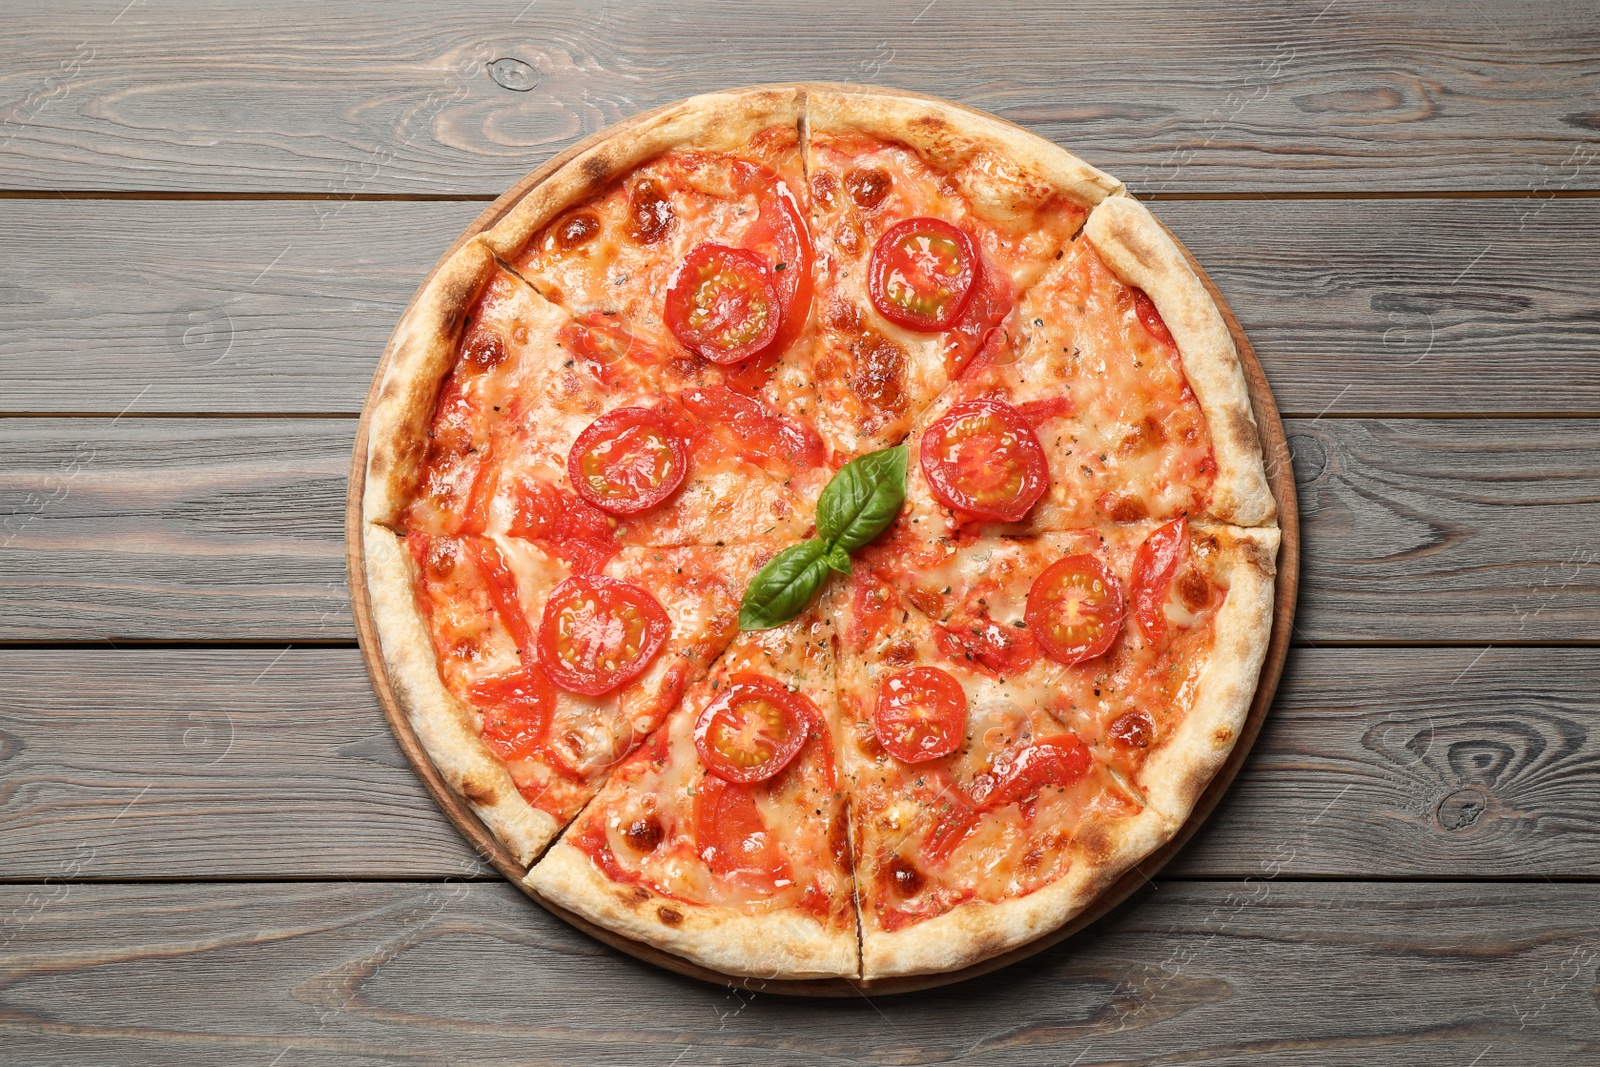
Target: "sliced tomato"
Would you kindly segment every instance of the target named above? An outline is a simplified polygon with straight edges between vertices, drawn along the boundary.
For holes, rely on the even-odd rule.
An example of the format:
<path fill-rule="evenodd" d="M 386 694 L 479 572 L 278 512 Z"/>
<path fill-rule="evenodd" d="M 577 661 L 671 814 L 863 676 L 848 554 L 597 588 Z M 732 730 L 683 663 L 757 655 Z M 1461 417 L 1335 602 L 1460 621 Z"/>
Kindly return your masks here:
<path fill-rule="evenodd" d="M 598 573 L 619 550 L 616 538 L 616 520 L 568 490 L 554 484 L 529 478 L 521 481 L 513 492 L 514 512 L 508 531 L 513 536 L 535 540 L 568 563 L 576 574 Z"/>
<path fill-rule="evenodd" d="M 577 438 L 569 454 L 567 468 L 574 490 L 592 506 L 620 515 L 635 515 L 661 504 L 679 487 L 688 469 L 689 450 L 687 441 L 658 410 L 643 407 L 624 407 L 606 413 L 589 425 Z"/>
<path fill-rule="evenodd" d="M 473 682 L 468 687 L 468 695 L 474 705 L 483 711 L 483 722 L 480 734 L 485 742 L 501 759 L 509 762 L 531 757 L 543 746 L 555 700 L 554 688 L 536 663 L 528 663 L 522 670 Z"/>
<path fill-rule="evenodd" d="M 1036 741 L 997 762 L 991 774 L 993 784 L 979 800 L 984 810 L 994 810 L 1012 803 L 1024 802 L 1037 796 L 1042 789 L 1051 785 L 1067 787 L 1082 779 L 1089 770 L 1091 759 L 1088 747 L 1074 735 L 1066 734 Z"/>
<path fill-rule="evenodd" d="M 886 677 L 880 685 L 873 720 L 874 730 L 885 751 L 903 762 L 917 763 L 948 756 L 959 747 L 965 735 L 967 698 L 959 682 L 949 673 L 938 667 L 911 667 Z"/>
<path fill-rule="evenodd" d="M 715 244 L 702 244 L 688 254 L 669 280 L 663 316 L 675 337 L 686 347 L 712 362 L 735 365 L 764 351 L 777 336 L 783 311 L 767 262 L 756 252 Z"/>
<path fill-rule="evenodd" d="M 1171 347 L 1175 342 L 1153 301 L 1142 289 L 1134 288 L 1133 292 L 1136 312 L 1141 323 L 1154 339 Z"/>
<path fill-rule="evenodd" d="M 771 679 L 756 674 L 742 673 L 733 675 L 721 693 L 704 708 L 695 725 L 694 742 L 702 760 L 713 774 L 731 783 L 753 784 L 773 777 L 795 758 L 815 725 L 820 722 L 820 715 L 810 700 Z"/>
<path fill-rule="evenodd" d="M 743 392 L 754 392 L 767 382 L 775 359 L 800 334 L 809 316 L 813 297 L 813 251 L 805 212 L 786 182 L 771 168 L 738 160 L 733 165 L 735 191 L 752 193 L 758 204 L 758 217 L 741 237 L 742 246 L 765 257 L 772 271 L 772 281 L 781 301 L 782 313 L 778 334 L 765 351 L 733 368 L 728 375 L 729 384 Z"/>
<path fill-rule="evenodd" d="M 921 466 L 935 498 L 953 509 L 974 517 L 1012 522 L 1021 520 L 1045 491 L 1048 479 L 1047 462 L 1043 448 L 1025 416 L 1012 405 L 992 398 L 960 402 L 927 429 L 921 443 Z"/>
<path fill-rule="evenodd" d="M 493 439 L 477 452 L 478 468 L 474 475 L 456 530 L 458 536 L 482 535 L 485 531 L 490 518 L 489 509 L 497 491 L 501 465 L 495 461 L 495 443 Z"/>
<path fill-rule="evenodd" d="M 618 316 L 609 316 L 602 312 L 594 311 L 579 317 L 562 329 L 562 337 L 587 361 L 601 369 L 617 363 L 632 353 L 637 341 Z"/>
<path fill-rule="evenodd" d="M 933 825 L 922 841 L 922 853 L 927 860 L 936 864 L 945 862 L 954 851 L 980 824 L 980 810 L 958 787 L 951 785 L 931 803 Z"/>
<path fill-rule="evenodd" d="M 796 420 L 772 411 L 759 401 L 721 386 L 689 389 L 677 397 L 688 411 L 707 425 L 724 430 L 744 459 L 784 477 L 824 464 L 827 450 L 814 430 Z"/>
<path fill-rule="evenodd" d="M 706 775 L 696 786 L 694 809 L 694 833 L 697 854 L 702 857 L 713 874 L 745 889 L 771 891 L 791 882 L 788 864 L 774 835 L 768 830 L 755 801 L 754 791 L 749 785 L 728 783 L 713 775 Z"/>
<path fill-rule="evenodd" d="M 518 583 L 499 548 L 493 541 L 483 537 L 464 538 L 462 543 L 485 584 L 491 603 L 522 655 L 524 663 L 533 663 L 536 655 L 533 630 L 521 603 Z"/>
<path fill-rule="evenodd" d="M 1166 626 L 1165 606 L 1172 582 L 1185 548 L 1186 518 L 1181 516 L 1150 534 L 1139 548 L 1133 566 L 1131 596 L 1135 620 L 1146 641 L 1152 645 L 1158 644 L 1164 635 Z"/>
<path fill-rule="evenodd" d="M 1113 573 L 1094 557 L 1087 555 L 1073 555 L 1057 560 L 1037 577 L 1030 588 L 1025 613 L 1026 622 L 1046 655 L 1064 664 L 1070 665 L 1102 655 L 1110 648 L 1120 629 L 1124 615 L 1124 597 L 1121 584 Z"/>
<path fill-rule="evenodd" d="M 965 232 L 941 219 L 921 217 L 904 220 L 889 228 L 876 243 L 869 261 L 869 294 L 875 308 L 888 320 L 916 332 L 944 332 L 955 325 L 965 311 L 981 272 L 981 264 L 975 244 Z"/>
<path fill-rule="evenodd" d="M 618 688 L 642 673 L 661 648 L 672 627 L 665 611 L 648 589 L 597 574 L 567 578 L 552 591 L 545 607 L 538 635 L 538 654 L 545 671 L 560 688 L 587 695 L 602 695 Z"/>
<path fill-rule="evenodd" d="M 982 271 L 964 311 L 947 335 L 944 354 L 944 366 L 947 377 L 953 380 L 959 377 L 981 352 L 990 364 L 1012 362 L 1016 355 L 1010 346 L 1014 330 L 1008 330 L 1005 324 L 1014 304 L 1011 281 L 1007 275 L 987 270 Z"/>

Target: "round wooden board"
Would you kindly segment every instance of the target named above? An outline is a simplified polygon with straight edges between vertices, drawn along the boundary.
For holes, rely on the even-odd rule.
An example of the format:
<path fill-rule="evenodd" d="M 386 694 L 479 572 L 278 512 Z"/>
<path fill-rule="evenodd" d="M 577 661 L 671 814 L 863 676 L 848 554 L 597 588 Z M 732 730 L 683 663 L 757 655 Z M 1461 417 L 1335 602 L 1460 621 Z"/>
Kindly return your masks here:
<path fill-rule="evenodd" d="M 1229 757 L 1199 799 L 1185 824 L 1167 843 L 1130 869 L 1091 905 L 1065 925 L 1029 943 L 957 971 L 873 980 L 834 979 L 770 980 L 728 976 L 598 926 L 536 895 L 521 882 L 526 871 L 443 781 L 393 696 L 378 648 L 367 587 L 362 524 L 369 414 L 392 351 L 387 347 L 376 370 L 354 445 L 346 508 L 346 554 L 358 638 L 373 685 L 392 731 L 421 780 L 452 823 L 501 873 L 548 910 L 589 935 L 632 956 L 674 972 L 710 982 L 783 995 L 833 997 L 908 992 L 960 982 L 1016 963 L 1055 945 L 1104 916 L 1143 885 L 1182 848 L 1213 811 L 1250 752 L 1273 699 L 1288 651 L 1298 590 L 1299 530 L 1296 493 L 1286 436 L 1272 393 L 1249 341 L 1224 298 L 1180 240 L 1172 237 L 1220 309 L 1239 351 L 1260 432 L 1269 483 L 1278 505 L 1281 534 L 1273 630 L 1248 718 Z M 604 140 L 622 135 L 666 108 L 639 114 L 581 141 L 546 162 L 486 208 L 441 257 L 417 291 L 462 244 L 495 224 L 528 192 L 571 159 Z M 851 92 L 929 99 L 919 94 L 870 86 L 794 82 L 796 88 L 848 88 Z"/>

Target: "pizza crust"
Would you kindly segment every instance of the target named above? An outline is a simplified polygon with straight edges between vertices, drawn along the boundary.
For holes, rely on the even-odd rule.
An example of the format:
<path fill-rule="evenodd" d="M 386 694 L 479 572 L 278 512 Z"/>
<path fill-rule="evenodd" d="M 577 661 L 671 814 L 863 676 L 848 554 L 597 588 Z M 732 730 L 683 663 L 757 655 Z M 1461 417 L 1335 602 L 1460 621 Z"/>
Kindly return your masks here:
<path fill-rule="evenodd" d="M 1275 522 L 1276 505 L 1266 481 L 1261 444 L 1239 356 L 1221 313 L 1170 237 L 1143 205 L 1126 195 L 1107 198 L 1092 210 L 1083 233 L 1103 260 L 1124 282 L 1142 289 L 1154 303 L 1178 347 L 1186 377 L 1207 420 L 1217 466 L 1211 510 L 1216 519 L 1241 526 L 1265 526 Z"/>
<path fill-rule="evenodd" d="M 867 979 L 956 971 L 1026 944 L 1062 926 L 1101 896 L 1125 872 L 1171 838 L 1181 824 L 1151 807 L 1134 817 L 1086 819 L 1074 836 L 1074 862 L 1065 876 L 1029 894 L 994 903 L 967 902 L 941 915 L 893 933 L 864 928 L 862 940 L 862 976 Z"/>
<path fill-rule="evenodd" d="M 396 701 L 443 779 L 524 866 L 533 862 L 562 827 L 549 813 L 531 806 L 519 793 L 507 769 L 482 742 L 466 709 L 447 691 L 439 675 L 435 653 L 414 597 L 414 562 L 400 537 L 384 526 L 365 524 L 365 558 L 368 595 L 384 668 Z"/>
<path fill-rule="evenodd" d="M 792 86 L 695 96 L 629 128 L 625 137 L 608 139 L 579 154 L 528 193 L 483 238 L 490 248 L 508 261 L 517 259 L 537 232 L 569 208 L 596 195 L 629 172 L 663 153 L 683 149 L 732 152 L 742 148 L 758 131 L 780 125 L 799 126 L 803 108 L 803 91 Z"/>
<path fill-rule="evenodd" d="M 1026 217 L 1057 194 L 1089 207 L 1123 191 L 1122 183 L 1045 138 L 982 112 L 941 101 L 909 95 L 887 95 L 879 91 L 853 91 L 841 86 L 813 89 L 807 93 L 807 129 L 812 133 L 836 134 L 857 131 L 908 145 L 931 163 L 953 173 L 976 208 L 992 218 L 1010 220 Z"/>
<path fill-rule="evenodd" d="M 593 923 L 725 974 L 767 980 L 854 977 L 859 973 L 855 929 L 829 930 L 813 917 L 792 912 L 748 913 L 678 901 L 640 885 L 622 885 L 608 879 L 580 849 L 562 840 L 528 874 L 523 884 L 537 895 Z"/>
<path fill-rule="evenodd" d="M 492 254 L 479 238 L 467 242 L 439 267 L 398 325 L 389 345 L 386 369 L 367 418 L 368 454 L 362 516 L 369 522 L 395 527 L 412 497 L 425 453 L 428 431 L 441 384 L 456 361 L 459 342 L 468 315 L 497 266 Z"/>
<path fill-rule="evenodd" d="M 1181 822 L 1186 819 L 1199 798 L 1231 752 L 1248 717 L 1272 631 L 1277 553 L 1281 536 L 1277 529 L 1240 529 L 1196 526 L 1196 532 L 1205 531 L 1219 540 L 1225 563 L 1229 594 L 1212 622 L 1214 638 L 1210 661 L 1199 682 L 1193 704 L 1176 734 L 1148 758 L 1139 776 L 1148 804 Z"/>
<path fill-rule="evenodd" d="M 962 907 L 897 932 L 830 930 L 811 916 L 688 905 L 643 887 L 614 884 L 579 848 L 554 841 L 563 825 L 521 797 L 509 772 L 480 739 L 471 713 L 446 690 L 414 591 L 414 564 L 395 528 L 414 492 L 439 387 L 456 360 L 462 331 L 500 256 L 511 259 L 550 221 L 647 161 L 673 149 L 736 150 L 757 131 L 790 122 L 826 132 L 859 131 L 903 143 L 953 174 L 978 209 L 999 218 L 1014 218 L 1059 195 L 1092 208 L 1083 233 L 1117 276 L 1149 294 L 1177 342 L 1186 376 L 1209 423 L 1218 469 L 1211 512 L 1242 527 L 1269 526 L 1277 515 L 1238 354 L 1217 306 L 1159 223 L 1112 178 L 1041 137 L 990 116 L 938 101 L 829 86 L 804 86 L 707 95 L 687 100 L 580 154 L 532 190 L 492 230 L 470 240 L 440 266 L 396 329 L 368 417 L 368 460 L 363 502 L 366 579 L 380 655 L 397 704 L 446 782 L 529 871 L 523 883 L 531 892 L 586 920 L 722 973 L 759 978 L 881 977 L 954 971 L 1019 947 L 1061 927 L 1095 901 L 1129 869 L 1171 839 L 1228 756 L 1247 717 L 1272 627 L 1276 529 L 1214 528 L 1233 547 L 1229 596 L 1215 619 L 1217 641 L 1190 713 L 1175 736 L 1146 762 L 1140 778 L 1149 807 L 1133 818 L 1086 820 L 1074 840 L 1075 860 L 1067 876 L 1026 896 Z"/>

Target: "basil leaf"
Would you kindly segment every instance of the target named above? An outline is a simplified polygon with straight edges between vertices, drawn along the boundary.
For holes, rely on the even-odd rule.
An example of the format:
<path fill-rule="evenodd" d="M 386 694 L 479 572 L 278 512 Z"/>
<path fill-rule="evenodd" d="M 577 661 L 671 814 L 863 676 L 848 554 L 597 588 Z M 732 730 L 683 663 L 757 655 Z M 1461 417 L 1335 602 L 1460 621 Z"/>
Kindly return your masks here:
<path fill-rule="evenodd" d="M 828 542 L 812 539 L 791 546 L 772 558 L 749 583 L 742 600 L 737 624 L 741 630 L 763 630 L 782 625 L 801 613 L 829 573 Z"/>
<path fill-rule="evenodd" d="M 827 566 L 831 569 L 846 575 L 852 575 L 849 552 L 842 545 L 831 541 L 827 543 L 825 554 L 823 558 Z"/>
<path fill-rule="evenodd" d="M 847 463 L 830 481 L 819 498 L 816 518 L 819 535 L 826 541 L 834 542 L 848 552 L 858 549 L 877 537 L 894 519 L 905 498 L 908 447 L 900 445 L 869 453 Z"/>

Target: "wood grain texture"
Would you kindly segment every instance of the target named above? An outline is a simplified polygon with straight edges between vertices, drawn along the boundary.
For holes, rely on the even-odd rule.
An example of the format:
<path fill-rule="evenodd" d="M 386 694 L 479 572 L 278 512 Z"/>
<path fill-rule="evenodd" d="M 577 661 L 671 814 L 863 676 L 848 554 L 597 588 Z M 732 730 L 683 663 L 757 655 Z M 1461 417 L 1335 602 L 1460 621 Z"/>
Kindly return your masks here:
<path fill-rule="evenodd" d="M 0 651 L 0 672 L 7 680 L 0 716 L 0 879 L 164 879 L 324 877 L 475 877 L 493 873 L 440 814 L 421 786 L 380 713 L 358 654 L 352 650 L 150 650 Z"/>
<path fill-rule="evenodd" d="M 0 878 L 12 881 L 56 879 L 451 878 L 492 877 L 429 799 L 388 731 L 356 650 L 140 650 L 0 651 L 0 673 L 8 682 L 0 716 Z M 1585 649 L 1301 649 L 1293 654 L 1275 706 L 1243 772 L 1201 832 L 1156 879 L 1199 878 L 1595 878 L 1600 872 L 1600 663 Z"/>
<path fill-rule="evenodd" d="M 30 412 L 139 412 L 358 413 L 382 346 L 419 280 L 482 205 L 454 203 L 110 201 L 0 200 L 0 240 L 11 257 L 0 290 L 0 410 Z M 1600 294 L 1592 283 L 1600 264 L 1600 200 L 1338 200 L 1166 202 L 1153 207 L 1209 270 L 1251 338 L 1283 410 L 1291 414 L 1600 412 Z"/>
<path fill-rule="evenodd" d="M 343 488 L 354 420 L 280 419 L 5 419 L 0 425 L 0 640 L 111 640 L 346 641 L 353 636 L 342 555 Z M 1373 419 L 1288 419 L 1303 521 L 1304 559 L 1297 631 L 1301 641 L 1538 643 L 1600 641 L 1600 552 L 1592 535 L 1600 521 L 1600 444 L 1593 420 Z"/>
<path fill-rule="evenodd" d="M 1143 191 L 1594 188 L 1592 136 L 1600 120 L 1600 31 L 1582 2 L 1546 2 L 1487 10 L 1473 3 L 1396 6 L 1376 0 L 1346 0 L 1326 10 L 1263 0 L 1218 7 L 1199 19 L 1159 4 L 1103 0 L 1067 7 L 1032 2 L 999 8 L 973 0 L 846 6 L 800 0 L 779 10 L 708 0 L 661 0 L 625 5 L 463 3 L 399 8 L 371 3 L 215 3 L 204 10 L 102 1 L 83 11 L 34 1 L 9 5 L 0 50 L 15 58 L 0 77 L 6 152 L 0 156 L 0 186 L 22 189 L 244 190 L 327 194 L 496 194 L 567 142 L 649 107 L 729 84 L 805 79 L 870 82 L 935 94 L 999 113 L 1059 141 Z"/>
<path fill-rule="evenodd" d="M 1600 889 L 1591 885 L 1400 885 L 1264 881 L 1165 883 L 1087 935 L 996 976 L 924 994 L 827 1002 L 787 1000 L 680 979 L 627 959 L 562 925 L 505 884 L 312 884 L 5 887 L 0 892 L 9 943 L 0 961 L 0 1039 L 16 1062 L 353 1064 L 404 1062 L 669 1065 L 1060 1064 L 1422 1064 L 1585 1064 L 1600 1053 L 1600 1015 L 1592 996 Z"/>

